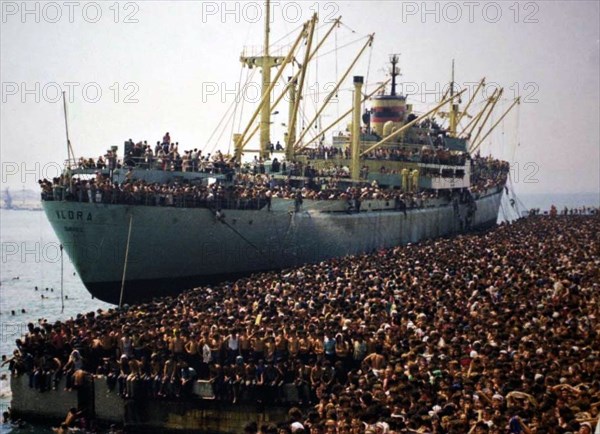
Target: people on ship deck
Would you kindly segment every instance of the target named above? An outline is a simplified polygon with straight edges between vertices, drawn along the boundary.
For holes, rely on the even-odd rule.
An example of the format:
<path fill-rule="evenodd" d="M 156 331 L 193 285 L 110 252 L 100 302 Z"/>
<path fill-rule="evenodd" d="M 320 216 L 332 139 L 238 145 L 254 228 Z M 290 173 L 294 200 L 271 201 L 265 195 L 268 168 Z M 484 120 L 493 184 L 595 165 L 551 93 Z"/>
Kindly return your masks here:
<path fill-rule="evenodd" d="M 275 179 L 272 174 L 267 174 L 264 167 L 257 158 L 255 170 L 242 170 L 233 177 L 233 185 L 196 185 L 184 180 L 165 184 L 148 183 L 142 180 L 134 180 L 134 169 L 130 167 L 123 183 L 119 184 L 111 182 L 111 178 L 97 170 L 95 179 L 87 180 L 62 177 L 56 178 L 52 182 L 45 180 L 39 182 L 42 192 L 42 200 L 60 200 L 81 201 L 111 204 L 127 204 L 186 207 L 235 208 L 258 209 L 266 205 L 269 210 L 272 198 L 280 198 L 296 200 L 296 193 L 290 178 L 284 179 Z M 336 185 L 349 174 L 343 167 L 316 172 L 308 165 L 303 167 L 303 174 L 310 177 L 312 184 L 304 186 L 301 190 L 303 199 L 320 200 L 342 200 L 349 201 L 382 200 L 387 202 L 400 200 L 409 208 L 428 206 L 428 200 L 445 197 L 450 200 L 458 193 L 451 191 L 405 191 L 398 189 L 380 188 L 375 184 L 340 189 Z M 473 160 L 470 192 L 475 195 L 488 189 L 505 185 L 508 174 L 508 164 L 489 158 L 477 158 Z M 186 154 L 183 167 L 186 172 L 195 164 L 190 154 Z M 160 150 L 156 160 L 167 164 L 163 154 Z M 364 165 L 361 170 L 363 178 L 367 178 L 369 169 Z M 208 170 L 205 159 L 199 159 L 199 167 Z M 279 162 L 274 160 L 272 169 L 276 169 L 275 174 L 279 173 Z M 289 171 L 302 169 L 290 162 Z M 223 154 L 217 153 L 216 157 L 217 161 L 223 161 Z M 383 165 L 378 171 L 385 174 L 389 173 Z M 461 193 L 461 202 L 465 200 Z"/>

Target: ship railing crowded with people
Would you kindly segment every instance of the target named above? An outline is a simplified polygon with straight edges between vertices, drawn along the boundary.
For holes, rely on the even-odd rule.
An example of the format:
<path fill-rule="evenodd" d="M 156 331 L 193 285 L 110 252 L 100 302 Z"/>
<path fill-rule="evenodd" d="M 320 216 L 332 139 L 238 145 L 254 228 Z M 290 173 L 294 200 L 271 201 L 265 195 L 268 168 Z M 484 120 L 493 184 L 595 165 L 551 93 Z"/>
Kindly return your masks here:
<path fill-rule="evenodd" d="M 120 204 L 154 206 L 168 206 L 189 208 L 236 209 L 261 209 L 275 200 L 281 199 L 291 201 L 300 199 L 311 201 L 347 201 L 353 199 L 364 201 L 383 201 L 387 203 L 386 208 L 390 208 L 389 201 L 394 203 L 393 209 L 400 210 L 448 205 L 450 200 L 457 196 L 462 204 L 470 197 L 470 193 L 466 192 L 459 193 L 447 191 L 410 191 L 382 189 L 375 184 L 343 189 L 327 187 L 332 178 L 314 178 L 312 183 L 319 188 L 293 188 L 289 182 L 277 185 L 275 179 L 267 175 L 273 182 L 263 186 L 257 185 L 207 186 L 176 182 L 168 184 L 147 183 L 143 180 L 129 181 L 119 184 L 102 179 L 76 180 L 67 185 L 61 183 L 58 178 L 53 181 L 41 180 L 42 200 L 47 201 L 58 200 L 105 204 Z M 478 190 L 484 192 L 492 188 L 501 189 L 506 179 L 506 172 L 495 178 L 479 178 L 472 191 Z M 338 177 L 337 181 L 344 180 Z"/>
<path fill-rule="evenodd" d="M 357 199 L 363 202 L 377 202 L 376 206 L 368 204 L 366 209 L 378 209 L 403 210 L 446 205 L 448 201 L 439 196 L 422 192 L 414 193 L 395 190 L 389 192 L 373 186 L 367 186 L 360 188 L 349 188 L 345 190 L 323 188 L 316 190 L 308 188 L 292 188 L 288 185 L 276 186 L 244 186 L 218 187 L 181 184 L 162 185 L 147 184 L 143 181 L 135 181 L 119 185 L 108 182 L 97 182 L 93 181 L 75 181 L 70 188 L 58 183 L 53 184 L 48 181 L 42 181 L 42 200 L 63 200 L 87 203 L 156 206 L 165 206 L 193 208 L 256 210 L 265 208 L 269 209 L 274 202 L 281 201 L 287 202 L 291 205 L 301 198 L 304 205 L 314 202 L 341 202 L 349 207 L 316 207 L 322 210 L 346 211 L 351 209 L 349 202 Z M 461 201 L 467 200 L 463 194 Z"/>
<path fill-rule="evenodd" d="M 202 151 L 197 149 L 184 151 L 183 157 L 178 150 L 178 144 L 173 146 L 168 153 L 154 154 L 150 146 L 139 143 L 134 146 L 146 146 L 145 150 L 140 154 L 131 152 L 123 159 L 116 158 L 116 147 L 96 159 L 82 157 L 70 168 L 81 170 L 112 170 L 125 167 L 146 170 L 159 170 L 175 172 L 226 173 L 235 168 L 230 156 L 225 156 L 218 150 L 214 155 L 208 154 L 202 156 Z M 364 155 L 365 160 L 381 160 L 463 166 L 468 158 L 467 152 L 455 151 L 446 148 L 434 147 L 427 145 L 416 147 L 404 144 L 400 146 L 391 146 L 379 148 Z M 336 161 L 347 166 L 351 158 L 349 147 L 328 146 L 320 145 L 314 148 L 308 148 L 297 156 L 300 161 L 304 158 L 309 161 L 319 159 Z M 272 152 L 273 158 L 272 162 L 275 166 L 274 172 L 286 172 L 286 165 L 279 161 L 274 150 Z M 262 159 L 251 163 L 257 166 L 266 164 Z"/>
<path fill-rule="evenodd" d="M 369 160 L 383 160 L 420 163 L 425 163 L 463 166 L 466 162 L 468 155 L 466 152 L 454 151 L 447 149 L 435 149 L 426 145 L 419 149 L 412 149 L 404 147 L 393 147 L 379 148 L 364 155 L 364 159 Z M 348 162 L 351 158 L 349 148 L 344 149 L 333 146 L 320 146 L 307 150 L 306 155 L 308 160 L 321 159 Z"/>
<path fill-rule="evenodd" d="M 125 168 L 130 168 L 138 170 L 159 170 L 175 172 L 194 172 L 216 174 L 227 173 L 235 169 L 235 165 L 219 153 L 211 158 L 210 154 L 197 160 L 197 164 L 190 160 L 189 164 L 179 158 L 158 161 L 148 160 L 141 157 L 134 157 L 124 160 L 118 159 L 115 163 L 111 163 L 101 156 L 97 159 L 89 158 L 80 158 L 77 163 L 70 169 L 92 174 L 96 170 L 111 170 Z M 378 149 L 365 155 L 365 160 L 397 161 L 402 162 L 423 163 L 458 166 L 464 166 L 468 157 L 466 153 L 448 152 L 441 150 L 428 152 L 428 150 L 408 152 L 402 149 L 390 149 Z M 319 159 L 326 160 L 342 165 L 348 166 L 350 158 L 347 151 L 343 151 L 336 147 L 308 149 L 304 155 L 298 155 L 298 161 L 302 161 L 303 157 L 308 161 Z M 269 170 L 291 175 L 294 170 L 286 167 L 294 162 L 280 161 L 275 155 L 273 160 L 266 164 L 275 165 Z M 265 166 L 265 161 L 259 160 L 244 165 L 248 167 L 256 166 L 257 170 Z"/>
<path fill-rule="evenodd" d="M 208 398 L 231 404 L 298 405 L 305 433 L 436 432 L 451 434 L 525 432 L 548 434 L 573 432 L 596 423 L 600 409 L 599 269 L 598 261 L 600 222 L 597 209 L 587 209 L 590 215 L 534 216 L 499 226 L 492 231 L 331 260 L 274 273 L 265 273 L 212 287 L 201 287 L 183 294 L 117 310 L 90 312 L 65 321 L 29 323 L 26 336 L 17 340 L 13 356 L 2 358 L 13 376 L 24 378 L 30 388 L 43 392 L 59 387 L 76 392 L 92 374 L 125 400 L 194 400 Z"/>
<path fill-rule="evenodd" d="M 273 200 L 316 201 L 384 201 L 386 205 L 368 206 L 362 210 L 389 209 L 404 211 L 408 209 L 448 205 L 454 200 L 465 203 L 489 190 L 499 190 L 507 182 L 508 164 L 491 158 L 471 157 L 466 153 L 425 147 L 406 160 L 399 157 L 406 150 L 396 149 L 378 149 L 365 159 L 381 161 L 374 169 L 366 164 L 361 168 L 362 182 L 351 182 L 346 151 L 332 152 L 332 159 L 317 167 L 310 164 L 313 159 L 328 159 L 328 152 L 338 148 L 320 146 L 309 150 L 296 161 L 279 161 L 277 157 L 270 161 L 256 158 L 251 162 L 238 164 L 230 157 L 218 151 L 213 155 L 202 156 L 201 150 L 185 151 L 186 159 L 179 159 L 178 144 L 157 143 L 157 150 L 170 149 L 175 156 L 173 164 L 159 158 L 160 171 L 170 167 L 167 181 L 155 182 L 140 177 L 151 172 L 152 160 L 142 155 L 145 148 L 152 155 L 151 147 L 140 142 L 134 145 L 131 140 L 126 143 L 128 157 L 123 161 L 117 159 L 115 146 L 105 156 L 94 159 L 80 158 L 77 165 L 51 181 L 39 180 L 43 201 L 58 200 L 95 203 L 223 209 L 270 209 Z M 395 161 L 409 161 L 414 164 L 409 176 L 403 176 L 402 166 L 388 166 Z M 452 189 L 435 189 L 432 178 L 449 179 Z M 203 174 L 200 178 L 188 178 L 193 173 Z M 115 172 L 120 174 L 120 182 L 114 179 Z M 423 175 L 420 181 L 414 175 L 419 172 Z"/>

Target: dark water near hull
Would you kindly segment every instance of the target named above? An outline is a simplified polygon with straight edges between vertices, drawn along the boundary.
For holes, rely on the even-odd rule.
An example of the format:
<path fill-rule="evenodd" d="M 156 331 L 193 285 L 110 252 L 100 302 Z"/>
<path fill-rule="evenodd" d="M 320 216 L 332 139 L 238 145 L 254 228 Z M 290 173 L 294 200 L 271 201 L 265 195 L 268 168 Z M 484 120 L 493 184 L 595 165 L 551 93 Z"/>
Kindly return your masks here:
<path fill-rule="evenodd" d="M 62 309 L 60 297 L 61 267 L 59 244 L 43 212 L 29 211 L 10 211 L 2 210 L 0 216 L 0 240 L 2 246 L 0 268 L 0 353 L 10 355 L 14 348 L 14 342 L 25 330 L 28 322 L 37 322 L 40 317 L 52 321 L 69 318 L 78 314 L 101 308 L 106 309 L 112 305 L 92 298 L 75 273 L 74 268 L 66 254 L 63 259 L 64 294 L 69 298 L 64 300 L 64 312 Z M 554 203 L 560 210 L 564 207 L 600 206 L 600 193 L 563 195 L 547 194 L 520 196 L 522 205 L 519 209 L 539 208 L 547 210 Z M 9 426 L 0 426 L 0 432 L 41 434 L 52 433 L 51 427 L 27 424 L 24 428 L 14 429 Z M 7 380 L 0 380 L 0 411 L 5 411 L 10 404 L 10 390 Z M 517 212 L 505 198 L 500 213 L 500 219 L 516 217 Z M 9 374 L 5 366 L 0 370 L 1 374 Z"/>

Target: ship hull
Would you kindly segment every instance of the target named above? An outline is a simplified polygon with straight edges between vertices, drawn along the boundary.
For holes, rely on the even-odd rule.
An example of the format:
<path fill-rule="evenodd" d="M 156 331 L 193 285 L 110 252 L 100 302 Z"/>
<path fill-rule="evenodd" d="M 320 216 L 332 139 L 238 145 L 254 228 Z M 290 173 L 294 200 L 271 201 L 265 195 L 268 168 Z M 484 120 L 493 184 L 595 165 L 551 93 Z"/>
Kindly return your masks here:
<path fill-rule="evenodd" d="M 173 295 L 185 289 L 235 278 L 256 272 L 286 268 L 336 257 L 356 254 L 458 233 L 464 230 L 467 205 L 462 205 L 458 211 L 448 205 L 409 210 L 405 213 L 389 209 L 351 213 L 327 210 L 305 203 L 299 212 L 293 212 L 293 201 L 274 201 L 272 210 L 226 210 L 224 218 L 219 220 L 209 209 L 118 205 L 53 201 L 47 201 L 43 204 L 47 217 L 89 292 L 95 297 L 110 303 L 119 303 L 123 279 L 123 302 L 130 303 L 146 300 L 156 296 Z M 472 219 L 471 228 L 477 229 L 496 225 L 503 188 L 496 188 L 476 199 L 477 210 Z M 125 257 L 127 249 L 127 265 L 125 270 Z"/>

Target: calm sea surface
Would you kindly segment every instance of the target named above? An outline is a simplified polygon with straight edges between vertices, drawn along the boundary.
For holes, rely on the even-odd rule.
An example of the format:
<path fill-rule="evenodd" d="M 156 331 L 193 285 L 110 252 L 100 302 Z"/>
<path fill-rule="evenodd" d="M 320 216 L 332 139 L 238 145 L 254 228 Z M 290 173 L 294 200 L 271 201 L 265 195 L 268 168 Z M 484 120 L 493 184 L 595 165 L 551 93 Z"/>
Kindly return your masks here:
<path fill-rule="evenodd" d="M 27 322 L 36 322 L 41 318 L 45 318 L 52 322 L 59 319 L 67 319 L 80 313 L 102 308 L 106 309 L 111 305 L 92 298 L 76 274 L 73 266 L 66 253 L 63 258 L 64 274 L 63 288 L 65 297 L 63 312 L 60 299 L 61 265 L 59 243 L 51 227 L 42 211 L 14 211 L 0 210 L 0 237 L 1 247 L 0 270 L 0 354 L 9 356 L 15 348 L 14 342 L 26 329 Z M 29 425 L 18 430 L 2 425 L 0 432 L 13 433 L 32 433 L 39 434 L 52 432 L 51 427 L 35 426 Z M 0 380 L 0 404 L 1 412 L 5 411 L 10 404 L 10 389 L 7 380 Z M 0 369 L 0 374 L 8 374 L 7 366 Z"/>
<path fill-rule="evenodd" d="M 100 308 L 105 309 L 111 305 L 92 298 L 79 279 L 69 258 L 65 255 L 63 259 L 64 293 L 67 298 L 64 302 L 63 312 L 60 297 L 61 263 L 58 242 L 43 212 L 31 211 L 12 211 L 0 210 L 0 233 L 1 251 L 0 274 L 0 354 L 10 355 L 14 348 L 14 342 L 25 330 L 28 322 L 37 322 L 41 317 L 52 321 L 69 318 L 79 313 L 83 313 Z M 520 198 L 526 208 L 535 208 L 548 209 L 554 203 L 560 210 L 564 207 L 600 206 L 600 194 L 550 195 L 524 195 Z M 0 432 L 43 434 L 52 432 L 50 427 L 27 425 L 24 429 L 12 429 L 8 426 L 0 426 Z M 7 380 L 0 380 L 0 410 L 5 411 L 10 404 L 10 390 Z M 503 201 L 503 207 L 499 217 L 516 215 L 507 201 Z M 0 369 L 0 374 L 8 374 L 6 367 Z"/>

